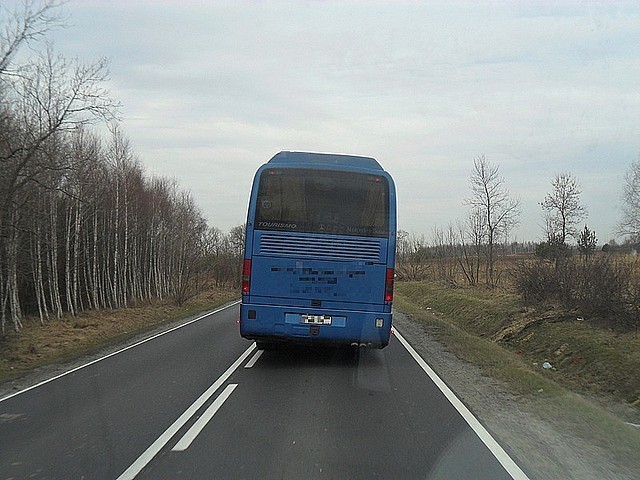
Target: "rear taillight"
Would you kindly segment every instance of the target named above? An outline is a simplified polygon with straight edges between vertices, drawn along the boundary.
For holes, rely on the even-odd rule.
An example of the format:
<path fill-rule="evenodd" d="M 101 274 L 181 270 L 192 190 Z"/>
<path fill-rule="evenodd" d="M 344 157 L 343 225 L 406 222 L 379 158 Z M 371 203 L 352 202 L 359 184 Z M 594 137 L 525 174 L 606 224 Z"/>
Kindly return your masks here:
<path fill-rule="evenodd" d="M 393 268 L 387 268 L 386 272 L 385 291 L 385 302 L 392 302 L 393 300 L 394 279 L 395 273 Z"/>
<path fill-rule="evenodd" d="M 251 271 L 251 259 L 245 259 L 243 264 L 242 279 L 242 293 L 249 293 L 250 289 Z"/>

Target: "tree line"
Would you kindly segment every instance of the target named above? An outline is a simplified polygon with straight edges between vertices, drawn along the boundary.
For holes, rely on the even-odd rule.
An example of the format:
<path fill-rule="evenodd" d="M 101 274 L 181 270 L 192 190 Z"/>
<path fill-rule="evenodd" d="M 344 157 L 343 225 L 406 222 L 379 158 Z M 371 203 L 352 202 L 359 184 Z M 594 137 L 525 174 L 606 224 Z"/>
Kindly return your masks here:
<path fill-rule="evenodd" d="M 0 321 L 3 335 L 9 324 L 16 331 L 21 329 L 23 314 L 38 314 L 41 320 L 91 309 L 127 307 L 131 302 L 170 298 L 180 304 L 196 292 L 204 275 L 213 275 L 218 285 L 238 281 L 237 266 L 241 260 L 242 227 L 237 227 L 228 234 L 210 228 L 189 194 L 181 190 L 175 182 L 163 177 L 147 177 L 118 125 L 118 104 L 105 88 L 109 66 L 104 58 L 90 64 L 58 56 L 49 44 L 38 54 L 17 64 L 18 52 L 22 47 L 40 45 L 47 32 L 62 25 L 58 2 L 48 1 L 43 3 L 25 2 L 21 11 L 3 12 L 0 40 Z M 92 128 L 97 123 L 109 126 L 109 134 L 103 139 Z"/>
<path fill-rule="evenodd" d="M 209 227 L 191 197 L 174 182 L 161 177 L 147 177 L 118 125 L 119 106 L 105 88 L 109 64 L 104 58 L 91 63 L 66 59 L 44 42 L 48 32 L 64 24 L 57 0 L 38 2 L 26 1 L 20 11 L 7 12 L 1 8 L 0 29 L 0 308 L 2 333 L 9 325 L 19 331 L 23 314 L 37 313 L 41 320 L 87 309 L 118 308 L 134 302 L 170 298 L 181 304 L 208 281 L 218 286 L 238 285 L 245 228 L 239 225 L 227 233 Z M 509 234 L 519 223 L 521 200 L 511 195 L 497 166 L 483 156 L 474 159 L 470 177 L 470 193 L 463 201 L 469 208 L 467 216 L 443 228 L 434 228 L 431 242 L 403 231 L 398 234 L 398 273 L 401 278 L 420 279 L 429 274 L 452 283 L 482 284 L 495 289 L 505 276 L 504 257 L 531 254 L 537 263 L 523 262 L 514 274 L 524 297 L 586 298 L 585 290 L 603 298 L 618 298 L 593 282 L 619 286 L 621 303 L 640 296 L 628 270 L 613 268 L 609 261 L 590 262 L 597 244 L 596 233 L 581 223 L 586 217 L 578 181 L 571 173 L 558 173 L 551 182 L 551 191 L 540 201 L 545 225 L 545 242 L 509 243 Z M 640 239 L 640 162 L 634 163 L 625 178 L 622 216 L 619 232 L 635 243 Z M 19 62 L 18 52 L 28 45 L 31 51 L 44 44 L 39 53 Z M 94 124 L 108 125 L 109 134 L 101 138 L 93 129 Z M 580 252 L 581 264 L 570 258 L 573 251 Z M 570 279 L 580 277 L 581 284 L 573 287 Z M 610 241 L 607 252 L 620 250 Z"/>
<path fill-rule="evenodd" d="M 499 253 L 511 250 L 521 251 L 527 246 L 514 243 L 507 245 L 510 232 L 518 225 L 521 205 L 520 199 L 512 196 L 506 186 L 505 179 L 499 174 L 499 168 L 483 155 L 474 159 L 470 179 L 471 194 L 462 201 L 469 207 L 466 218 L 449 224 L 446 228 L 435 227 L 433 232 L 431 245 L 425 242 L 425 238 L 401 232 L 398 238 L 398 247 L 399 273 L 402 277 L 416 279 L 429 268 L 435 267 L 439 276 L 451 283 L 456 283 L 461 275 L 469 285 L 477 285 L 482 281 L 490 288 L 496 287 L 500 279 L 500 272 L 496 270 Z M 434 261 L 424 263 L 430 258 Z"/>
<path fill-rule="evenodd" d="M 474 160 L 470 180 L 471 195 L 462 201 L 470 207 L 466 219 L 452 223 L 444 228 L 434 227 L 431 239 L 402 231 L 398 232 L 397 273 L 401 279 L 414 280 L 430 279 L 456 285 L 463 283 L 473 286 L 483 284 L 492 289 L 503 283 L 515 288 L 527 303 L 551 301 L 609 319 L 626 327 L 640 325 L 636 314 L 640 307 L 640 276 L 635 259 L 614 254 L 636 251 L 640 236 L 640 161 L 633 163 L 625 177 L 623 188 L 623 210 L 618 233 L 627 237 L 623 246 L 612 240 L 602 248 L 602 254 L 595 255 L 598 243 L 596 232 L 583 223 L 588 212 L 580 198 L 581 192 L 577 178 L 569 172 L 557 173 L 551 181 L 551 189 L 539 203 L 544 221 L 544 242 L 509 242 L 509 233 L 518 223 L 520 200 L 511 196 L 497 166 L 481 155 Z"/>

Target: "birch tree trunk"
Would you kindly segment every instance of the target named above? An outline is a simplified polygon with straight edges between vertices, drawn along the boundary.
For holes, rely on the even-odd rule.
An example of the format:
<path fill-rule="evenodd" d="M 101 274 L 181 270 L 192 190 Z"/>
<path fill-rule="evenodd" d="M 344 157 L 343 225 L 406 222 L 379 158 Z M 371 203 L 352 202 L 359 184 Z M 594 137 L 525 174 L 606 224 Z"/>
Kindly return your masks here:
<path fill-rule="evenodd" d="M 127 182 L 125 176 L 125 180 L 123 183 L 123 190 L 124 207 L 123 218 L 124 222 L 123 229 L 123 235 L 122 264 L 120 278 L 121 276 L 121 305 L 126 308 L 128 305 L 129 286 L 127 281 L 128 275 L 127 276 L 129 260 L 129 227 L 128 229 L 129 215 L 128 209 L 129 205 Z"/>
<path fill-rule="evenodd" d="M 98 248 L 98 217 L 97 204 L 94 208 L 93 220 L 93 232 L 92 255 L 92 273 L 91 277 L 92 279 L 91 292 L 94 308 L 99 309 L 104 308 L 104 302 L 100 300 L 100 284 L 98 272 L 99 265 Z"/>
<path fill-rule="evenodd" d="M 9 311 L 14 330 L 17 332 L 22 328 L 21 317 L 21 311 L 18 287 L 17 278 L 17 263 L 18 255 L 17 251 L 18 241 L 18 229 L 16 228 L 18 220 L 18 212 L 15 208 L 10 218 L 11 227 L 9 230 L 6 242 L 7 276 L 6 291 L 7 289 Z"/>
<path fill-rule="evenodd" d="M 120 183 L 119 178 L 116 177 L 115 184 L 115 202 L 113 214 L 114 219 L 114 223 L 112 231 L 114 232 L 113 261 L 112 266 L 112 293 L 114 308 L 120 308 L 119 295 L 119 281 L 118 283 L 119 275 L 119 240 L 120 242 L 119 229 L 120 191 Z"/>
<path fill-rule="evenodd" d="M 1 311 L 0 322 L 0 328 L 2 335 L 6 335 L 6 326 L 8 303 L 8 292 L 6 288 L 5 275 L 3 269 L 0 265 L 0 307 Z M 4 256 L 4 248 L 2 248 L 2 252 L 0 255 Z M 4 245 L 1 246 L 4 247 Z"/>
<path fill-rule="evenodd" d="M 57 195 L 51 191 L 49 195 L 50 203 L 50 227 L 49 250 L 49 285 L 52 308 L 57 318 L 62 318 L 62 305 L 60 295 L 58 276 L 58 238 L 57 225 L 58 221 L 57 200 Z"/>
<path fill-rule="evenodd" d="M 72 316 L 76 316 L 76 314 L 73 303 L 71 291 L 72 286 L 71 279 L 71 252 L 72 210 L 72 205 L 70 202 L 66 212 L 65 233 L 65 289 L 67 310 Z"/>
<path fill-rule="evenodd" d="M 44 320 L 49 318 L 44 289 L 42 266 L 41 228 L 37 220 L 36 221 L 34 227 L 34 232 L 31 237 L 32 249 L 32 267 L 34 287 L 34 292 L 39 313 L 40 323 L 44 325 Z"/>
<path fill-rule="evenodd" d="M 81 204 L 80 195 L 79 193 L 75 203 L 74 231 L 73 235 L 72 258 L 73 262 L 72 277 L 72 286 L 71 290 L 72 296 L 72 303 L 75 314 L 76 316 L 81 308 L 79 304 L 79 287 L 78 283 L 79 279 L 79 254 L 81 235 Z"/>

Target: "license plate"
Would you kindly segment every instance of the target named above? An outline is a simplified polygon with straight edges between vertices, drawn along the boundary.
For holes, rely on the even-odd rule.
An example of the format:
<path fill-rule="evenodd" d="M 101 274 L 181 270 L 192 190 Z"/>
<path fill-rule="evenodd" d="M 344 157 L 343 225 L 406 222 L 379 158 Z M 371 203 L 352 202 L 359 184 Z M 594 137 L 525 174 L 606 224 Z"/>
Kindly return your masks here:
<path fill-rule="evenodd" d="M 302 323 L 306 324 L 321 325 L 331 325 L 332 317 L 327 315 L 318 315 L 302 314 L 301 317 Z"/>

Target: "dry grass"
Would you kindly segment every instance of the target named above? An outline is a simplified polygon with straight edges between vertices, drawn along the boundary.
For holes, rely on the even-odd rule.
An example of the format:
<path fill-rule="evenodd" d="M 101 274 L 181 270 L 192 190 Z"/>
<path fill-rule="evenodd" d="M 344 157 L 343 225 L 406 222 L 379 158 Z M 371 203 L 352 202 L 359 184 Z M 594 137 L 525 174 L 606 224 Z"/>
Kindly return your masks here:
<path fill-rule="evenodd" d="M 416 264 L 416 263 L 399 264 L 396 269 L 400 279 L 410 281 L 416 280 L 420 281 L 450 283 L 459 286 L 465 286 L 469 283 L 461 268 L 458 260 L 454 257 L 446 257 L 444 258 L 431 258 Z M 500 288 L 511 291 L 515 291 L 514 274 L 520 263 L 536 259 L 533 254 L 502 254 L 496 257 L 494 267 L 495 280 Z M 630 267 L 635 284 L 640 285 L 640 256 L 618 253 L 610 256 L 617 262 Z M 486 260 L 481 257 L 478 283 L 481 287 L 486 283 Z M 590 258 L 597 259 L 609 254 L 598 252 Z M 578 254 L 574 253 L 576 259 Z"/>
<path fill-rule="evenodd" d="M 517 295 L 480 288 L 449 288 L 436 283 L 418 282 L 399 282 L 396 286 L 396 307 L 406 313 L 462 359 L 479 366 L 489 375 L 504 382 L 513 394 L 534 406 L 544 418 L 552 419 L 566 429 L 591 440 L 621 455 L 635 457 L 640 449 L 640 430 L 625 422 L 640 424 L 640 336 L 634 332 L 621 333 L 606 327 L 599 321 L 557 308 L 536 309 L 523 306 Z M 553 368 L 542 368 L 546 360 Z"/>
<path fill-rule="evenodd" d="M 485 339 L 517 355 L 529 369 L 541 373 L 543 362 L 548 361 L 554 368 L 544 372 L 547 377 L 582 393 L 611 395 L 623 403 L 640 405 L 640 335 L 634 331 L 617 331 L 608 327 L 608 323 L 584 313 L 552 306 L 536 308 L 523 306 L 519 296 L 498 290 L 489 290 L 482 288 L 446 288 L 434 283 L 411 282 L 401 283 L 397 287 L 400 299 L 430 313 L 432 320 L 444 322 L 466 334 Z"/>
<path fill-rule="evenodd" d="M 57 362 L 68 361 L 90 353 L 166 323 L 212 309 L 238 297 L 237 291 L 221 290 L 210 290 L 179 307 L 169 302 L 157 302 L 135 305 L 125 309 L 84 312 L 76 317 L 66 316 L 60 319 L 48 320 L 43 326 L 37 318 L 27 318 L 23 320 L 24 327 L 20 333 L 10 333 L 0 339 L 0 383 L 20 376 L 36 367 Z"/>

